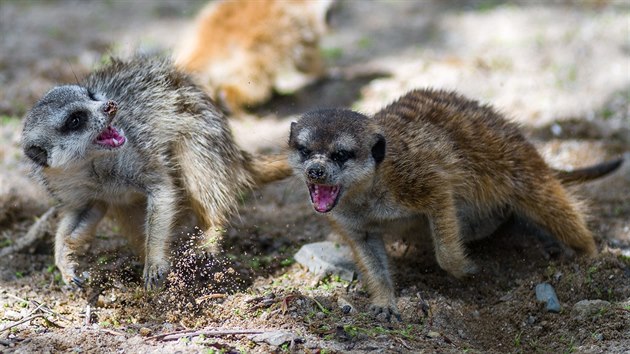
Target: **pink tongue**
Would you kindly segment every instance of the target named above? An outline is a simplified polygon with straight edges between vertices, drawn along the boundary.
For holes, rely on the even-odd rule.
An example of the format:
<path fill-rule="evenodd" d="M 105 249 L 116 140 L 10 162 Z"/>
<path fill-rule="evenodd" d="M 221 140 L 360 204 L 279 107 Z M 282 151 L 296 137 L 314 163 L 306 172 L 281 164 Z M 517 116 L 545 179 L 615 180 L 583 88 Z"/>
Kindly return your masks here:
<path fill-rule="evenodd" d="M 108 126 L 96 139 L 99 144 L 112 147 L 116 147 L 120 146 L 126 142 L 126 138 L 119 133 L 114 127 Z"/>
<path fill-rule="evenodd" d="M 339 186 L 334 186 L 318 185 L 316 184 L 311 186 L 310 190 L 311 194 L 311 197 L 315 210 L 319 212 L 326 212 L 330 211 L 333 207 L 336 199 L 339 192 Z"/>

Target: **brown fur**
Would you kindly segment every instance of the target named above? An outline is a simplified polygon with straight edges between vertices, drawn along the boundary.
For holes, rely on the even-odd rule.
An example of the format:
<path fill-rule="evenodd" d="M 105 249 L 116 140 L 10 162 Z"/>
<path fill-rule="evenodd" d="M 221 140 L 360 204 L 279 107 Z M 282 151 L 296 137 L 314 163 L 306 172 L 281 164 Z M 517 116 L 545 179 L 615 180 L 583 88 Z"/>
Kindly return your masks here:
<path fill-rule="evenodd" d="M 372 297 L 374 314 L 398 315 L 392 283 L 382 237 L 382 233 L 404 233 L 418 228 L 428 221 L 437 263 L 450 274 L 459 278 L 475 272 L 477 267 L 467 257 L 464 242 L 477 236 L 467 234 L 485 223 L 511 213 L 528 218 L 572 248 L 587 255 L 595 255 L 597 251 L 591 232 L 587 229 L 582 206 L 555 175 L 561 171 L 552 170 L 514 124 L 508 122 L 491 108 L 452 92 L 416 89 L 369 118 L 348 110 L 325 110 L 308 113 L 292 126 L 289 144 L 292 150 L 289 159 L 297 174 L 303 176 L 309 187 L 316 210 L 327 213 L 353 251 L 355 260 L 362 270 Z M 562 179 L 573 180 L 570 173 L 562 172 Z M 335 194 L 326 186 L 336 186 L 341 192 Z M 316 185 L 320 188 L 315 196 L 312 192 Z M 591 178 L 605 174 L 589 173 Z M 330 192 L 336 199 L 325 197 Z M 484 237 L 493 231 L 486 229 Z"/>
<path fill-rule="evenodd" d="M 195 32 L 175 56 L 177 65 L 184 70 L 197 75 L 215 98 L 221 101 L 229 109 L 237 112 L 240 108 L 261 103 L 269 99 L 274 88 L 280 90 L 291 90 L 298 87 L 282 88 L 284 79 L 299 81 L 294 86 L 300 86 L 323 74 L 323 67 L 319 51 L 319 39 L 326 29 L 325 19 L 326 11 L 332 0 L 231 0 L 211 2 L 198 16 Z"/>

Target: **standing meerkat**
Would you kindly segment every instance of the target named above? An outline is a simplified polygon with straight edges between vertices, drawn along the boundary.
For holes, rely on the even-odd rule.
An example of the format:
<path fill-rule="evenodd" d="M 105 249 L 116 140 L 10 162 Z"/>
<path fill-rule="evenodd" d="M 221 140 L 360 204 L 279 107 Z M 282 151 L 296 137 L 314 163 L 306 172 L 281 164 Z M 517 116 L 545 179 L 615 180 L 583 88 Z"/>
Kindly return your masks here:
<path fill-rule="evenodd" d="M 22 144 L 25 155 L 33 161 L 32 175 L 41 182 L 60 204 L 61 217 L 55 238 L 55 262 L 66 282 L 83 283 L 77 272 L 77 251 L 93 237 L 96 226 L 108 210 L 120 225 L 122 234 L 129 236 L 144 260 L 144 280 L 146 289 L 154 289 L 162 282 L 169 269 L 169 244 L 180 214 L 192 210 L 206 237 L 220 238 L 218 229 L 225 225 L 228 216 L 236 209 L 238 196 L 252 187 L 286 177 L 292 172 L 285 160 L 251 156 L 239 148 L 234 140 L 226 118 L 215 106 L 212 100 L 184 73 L 175 69 L 169 60 L 159 58 L 137 57 L 127 61 L 112 59 L 111 63 L 89 75 L 82 84 L 57 86 L 44 95 L 25 116 Z"/>
<path fill-rule="evenodd" d="M 281 92 L 291 92 L 324 75 L 324 67 L 319 46 L 320 39 L 327 29 L 326 15 L 334 0 L 223 0 L 210 2 L 199 14 L 193 32 L 187 36 L 175 53 L 175 62 L 178 67 L 197 76 L 214 98 L 231 111 L 237 113 L 246 107 L 262 103 L 270 98 L 274 90 Z"/>
<path fill-rule="evenodd" d="M 560 182 L 586 180 L 606 174 L 620 166 L 620 160 L 569 173 L 552 170 L 514 124 L 508 122 L 491 108 L 451 92 L 415 89 L 369 118 L 349 110 L 334 109 L 310 112 L 292 124 L 289 140 L 289 162 L 307 184 L 313 206 L 317 212 L 328 214 L 334 226 L 351 248 L 355 261 L 361 269 L 372 298 L 371 310 L 375 316 L 383 313 L 388 320 L 393 315 L 399 319 L 382 233 L 397 234 L 417 230 L 428 223 L 438 264 L 451 275 L 460 278 L 476 271 L 476 266 L 467 257 L 463 242 L 492 234 L 497 225 L 496 220 L 513 213 L 531 220 L 570 247 L 587 255 L 595 255 L 597 251 L 593 237 L 586 225 L 581 204 Z M 490 229 L 484 226 L 486 220 L 494 227 Z"/>

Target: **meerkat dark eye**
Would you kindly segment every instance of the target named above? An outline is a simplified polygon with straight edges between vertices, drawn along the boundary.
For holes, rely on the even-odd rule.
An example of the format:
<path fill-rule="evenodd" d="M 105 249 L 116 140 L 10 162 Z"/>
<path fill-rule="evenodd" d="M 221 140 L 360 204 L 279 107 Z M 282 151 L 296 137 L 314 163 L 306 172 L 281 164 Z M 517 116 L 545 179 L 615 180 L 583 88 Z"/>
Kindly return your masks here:
<path fill-rule="evenodd" d="M 88 115 L 87 111 L 75 111 L 68 116 L 61 129 L 62 132 L 70 132 L 79 130 L 84 127 L 87 121 Z"/>
<path fill-rule="evenodd" d="M 354 157 L 354 153 L 350 151 L 344 150 L 338 150 L 331 155 L 331 159 L 336 162 L 340 164 L 342 164 Z"/>
<path fill-rule="evenodd" d="M 305 147 L 303 146 L 298 146 L 297 149 L 301 156 L 304 158 L 308 157 L 311 153 L 311 151 Z"/>

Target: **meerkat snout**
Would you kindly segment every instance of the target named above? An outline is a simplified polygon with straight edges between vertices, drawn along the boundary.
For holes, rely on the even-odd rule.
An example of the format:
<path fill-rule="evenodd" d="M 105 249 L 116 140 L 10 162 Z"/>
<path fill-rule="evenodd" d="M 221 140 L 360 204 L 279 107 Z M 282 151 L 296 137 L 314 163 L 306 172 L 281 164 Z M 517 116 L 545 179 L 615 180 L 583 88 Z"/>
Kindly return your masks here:
<path fill-rule="evenodd" d="M 310 165 L 307 169 L 307 174 L 310 180 L 314 182 L 318 182 L 323 181 L 326 179 L 327 174 L 325 170 L 325 166 L 323 164 L 315 162 Z"/>

